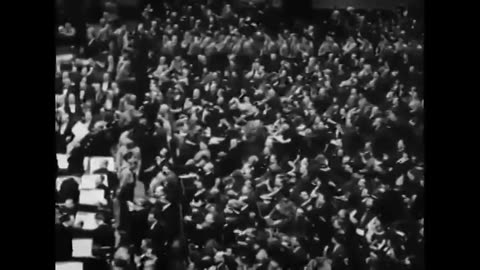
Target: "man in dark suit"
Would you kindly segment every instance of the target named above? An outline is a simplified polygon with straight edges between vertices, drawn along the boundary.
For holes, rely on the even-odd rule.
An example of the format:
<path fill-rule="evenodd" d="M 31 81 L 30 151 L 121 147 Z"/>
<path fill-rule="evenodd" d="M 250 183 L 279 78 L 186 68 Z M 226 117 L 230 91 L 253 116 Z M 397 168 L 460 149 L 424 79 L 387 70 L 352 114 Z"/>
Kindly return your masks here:
<path fill-rule="evenodd" d="M 142 240 L 146 238 L 149 232 L 150 227 L 148 219 L 150 209 L 147 201 L 142 199 L 143 200 L 137 200 L 134 207 L 133 211 L 130 212 L 131 216 L 130 239 L 134 246 L 135 252 L 140 251 L 142 242 Z"/>
<path fill-rule="evenodd" d="M 155 218 L 159 221 L 163 228 L 167 236 L 167 242 L 172 243 L 174 239 L 179 233 L 179 228 L 180 224 L 179 223 L 180 219 L 178 207 L 176 203 L 171 202 L 169 198 L 171 194 L 167 194 L 168 190 L 166 190 L 160 194 L 159 202 L 154 208 Z"/>
<path fill-rule="evenodd" d="M 58 71 L 55 76 L 55 93 L 59 95 L 62 94 L 63 87 L 62 76 L 60 72 Z"/>
<path fill-rule="evenodd" d="M 95 220 L 99 226 L 93 231 L 93 250 L 94 254 L 103 255 L 106 250 L 100 248 L 107 247 L 113 247 L 115 243 L 114 231 L 112 227 L 105 223 L 105 216 L 101 213 L 97 213 L 95 216 Z"/>
<path fill-rule="evenodd" d="M 88 30 L 88 39 L 84 52 L 85 58 L 92 58 L 98 55 L 101 51 L 101 44 L 98 40 L 94 33 L 93 28 L 92 28 Z"/>
<path fill-rule="evenodd" d="M 80 97 L 82 98 L 81 101 L 84 102 L 89 101 L 93 104 L 95 101 L 96 97 L 96 93 L 95 89 L 92 85 L 91 83 L 85 82 L 86 85 L 83 94 L 83 98 L 81 94 Z M 82 88 L 82 86 L 79 87 Z M 79 90 L 82 91 L 82 90 L 83 89 Z"/>
<path fill-rule="evenodd" d="M 151 211 L 148 216 L 148 222 L 150 223 L 150 227 L 147 233 L 147 238 L 151 240 L 153 254 L 157 257 L 157 269 L 164 269 L 168 260 L 167 257 L 167 236 L 163 226 L 156 217 L 154 211 Z"/>
<path fill-rule="evenodd" d="M 77 66 L 74 64 L 73 63 L 72 70 L 69 74 L 69 77 L 71 81 L 72 81 L 74 85 L 79 86 L 81 81 L 82 77 L 79 71 L 78 70 Z"/>
<path fill-rule="evenodd" d="M 78 203 L 80 193 L 79 190 L 79 186 L 77 182 L 72 178 L 70 178 L 63 181 L 60 187 L 59 194 L 59 196 L 60 202 L 64 202 L 68 199 L 73 199 L 74 203 Z"/>
<path fill-rule="evenodd" d="M 56 255 L 55 261 L 69 261 L 72 257 L 72 242 L 73 236 L 70 228 L 73 224 L 73 220 L 72 216 L 68 215 L 63 215 L 60 219 L 60 224 L 55 224 L 55 251 L 56 249 L 55 257 Z"/>

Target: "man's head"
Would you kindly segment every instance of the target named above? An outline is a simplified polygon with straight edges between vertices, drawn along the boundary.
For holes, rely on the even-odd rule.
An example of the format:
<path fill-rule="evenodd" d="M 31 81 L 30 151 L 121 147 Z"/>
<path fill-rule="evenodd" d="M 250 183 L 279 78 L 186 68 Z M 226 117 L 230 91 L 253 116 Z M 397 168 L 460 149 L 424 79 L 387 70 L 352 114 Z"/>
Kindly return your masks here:
<path fill-rule="evenodd" d="M 203 189 L 203 185 L 202 181 L 198 180 L 196 180 L 195 179 L 194 184 L 197 190 L 199 190 Z"/>
<path fill-rule="evenodd" d="M 164 64 L 166 63 L 166 57 L 165 56 L 161 56 L 159 59 L 159 64 L 163 65 Z"/>
<path fill-rule="evenodd" d="M 167 175 L 171 173 L 171 170 L 168 164 L 169 163 L 165 164 L 164 164 L 162 168 L 162 173 L 165 175 Z"/>
<path fill-rule="evenodd" d="M 158 220 L 155 217 L 154 211 L 152 211 L 154 210 L 150 211 L 148 215 L 147 220 L 150 223 L 148 224 L 152 224 L 156 222 Z"/>
<path fill-rule="evenodd" d="M 213 163 L 209 162 L 207 163 L 203 166 L 203 170 L 207 173 L 212 172 L 214 168 L 214 167 Z"/>
<path fill-rule="evenodd" d="M 211 225 L 215 222 L 214 215 L 215 214 L 209 213 L 205 216 L 205 222 L 207 225 Z"/>
<path fill-rule="evenodd" d="M 60 119 L 62 123 L 68 123 L 70 118 L 68 113 L 62 112 L 60 112 Z"/>
<path fill-rule="evenodd" d="M 247 185 L 245 185 L 243 186 L 241 191 L 242 195 L 246 195 L 250 194 L 251 190 L 252 192 L 252 187 Z"/>
<path fill-rule="evenodd" d="M 306 191 L 302 191 L 300 194 L 300 198 L 304 201 L 307 201 L 309 198 L 309 196 L 307 192 Z"/>
<path fill-rule="evenodd" d="M 105 223 L 105 218 L 104 214 L 100 213 L 96 213 L 95 216 L 95 220 L 98 225 L 101 225 Z"/>
<path fill-rule="evenodd" d="M 161 158 L 165 158 L 166 157 L 168 153 L 168 149 L 164 147 L 164 148 L 161 149 L 159 153 L 159 155 Z"/>
<path fill-rule="evenodd" d="M 223 263 L 225 260 L 224 256 L 225 256 L 224 252 L 220 251 L 219 251 L 215 254 L 214 258 L 214 262 L 217 264 Z"/>
<path fill-rule="evenodd" d="M 255 257 L 258 262 L 262 263 L 267 261 L 268 259 L 268 255 L 265 249 L 260 249 L 257 253 Z"/>
<path fill-rule="evenodd" d="M 65 202 L 65 207 L 68 209 L 73 209 L 75 206 L 74 200 L 70 198 L 68 199 L 66 199 Z"/>
<path fill-rule="evenodd" d="M 71 85 L 71 81 L 69 75 L 69 74 L 66 70 L 62 75 L 62 81 L 64 85 L 64 87 L 69 87 Z"/>
<path fill-rule="evenodd" d="M 365 207 L 366 205 L 367 209 L 369 209 L 373 206 L 374 200 L 373 202 L 373 198 L 369 197 L 368 196 L 365 200 Z"/>
<path fill-rule="evenodd" d="M 104 176 L 102 175 L 98 175 L 100 176 L 96 178 L 95 181 L 95 186 L 98 187 L 103 184 L 104 178 L 103 178 Z"/>
<path fill-rule="evenodd" d="M 109 165 L 109 161 L 107 160 L 103 160 L 101 163 L 100 167 L 104 169 L 107 169 Z"/>
<path fill-rule="evenodd" d="M 166 197 L 165 188 L 163 186 L 159 186 L 155 189 L 155 193 L 154 194 L 156 198 L 158 198 L 159 201 L 164 203 L 167 202 Z"/>
<path fill-rule="evenodd" d="M 271 260 L 269 264 L 267 269 L 270 270 L 278 270 L 282 269 L 277 261 L 273 260 Z"/>
<path fill-rule="evenodd" d="M 84 66 L 83 68 L 82 66 L 81 73 L 82 77 L 83 77 L 87 76 L 88 72 L 88 67 Z"/>
<path fill-rule="evenodd" d="M 200 91 L 197 87 L 196 90 L 195 88 L 192 95 L 193 99 L 197 99 L 200 98 L 201 91 L 200 93 Z"/>
<path fill-rule="evenodd" d="M 144 238 L 146 239 L 142 239 L 141 244 L 141 249 L 143 253 L 147 252 L 148 250 L 152 249 L 152 240 L 148 238 Z"/>

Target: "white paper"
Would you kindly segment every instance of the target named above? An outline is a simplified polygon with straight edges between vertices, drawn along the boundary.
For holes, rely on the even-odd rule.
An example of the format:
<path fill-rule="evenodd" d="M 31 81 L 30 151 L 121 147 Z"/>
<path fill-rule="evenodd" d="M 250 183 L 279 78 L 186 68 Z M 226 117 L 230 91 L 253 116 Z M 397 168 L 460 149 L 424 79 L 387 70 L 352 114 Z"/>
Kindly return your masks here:
<path fill-rule="evenodd" d="M 92 252 L 93 240 L 91 239 L 73 239 L 72 242 L 72 247 L 73 251 L 72 253 L 72 257 L 77 258 L 93 257 Z"/>
<path fill-rule="evenodd" d="M 96 205 L 101 202 L 104 198 L 104 190 L 100 189 L 94 189 L 90 190 L 80 190 L 80 192 L 79 203 L 85 205 Z"/>
<path fill-rule="evenodd" d="M 81 262 L 57 262 L 55 266 L 55 270 L 83 270 L 83 263 Z"/>
<path fill-rule="evenodd" d="M 97 228 L 99 226 L 98 225 L 95 220 L 95 213 L 90 212 L 86 212 L 78 211 L 75 218 L 75 223 L 82 222 L 83 222 L 83 226 L 82 229 L 87 230 L 93 230 Z"/>
<path fill-rule="evenodd" d="M 114 157 L 90 157 L 89 160 L 89 172 L 92 173 L 100 168 L 103 162 L 106 161 L 108 162 L 108 166 L 107 167 L 108 171 L 114 172 L 115 170 L 115 162 L 113 158 Z"/>
<path fill-rule="evenodd" d="M 79 121 L 73 126 L 72 130 L 72 134 L 73 133 L 75 137 L 74 138 L 75 141 L 81 141 L 87 134 L 88 136 L 89 131 L 86 125 Z"/>
<path fill-rule="evenodd" d="M 68 156 L 64 154 L 56 154 L 57 160 L 57 162 L 59 169 L 63 169 L 64 170 L 68 169 L 68 164 L 69 166 L 68 160 Z"/>
<path fill-rule="evenodd" d="M 56 61 L 61 62 L 65 62 L 72 61 L 74 57 L 74 55 L 72 54 L 61 54 L 56 56 Z"/>
<path fill-rule="evenodd" d="M 108 183 L 106 175 L 102 174 L 86 174 L 82 176 L 81 181 L 79 188 L 81 190 L 96 189 L 97 187 L 96 182 L 97 184 L 97 180 L 103 179 L 102 183 L 107 186 L 108 186 Z"/>

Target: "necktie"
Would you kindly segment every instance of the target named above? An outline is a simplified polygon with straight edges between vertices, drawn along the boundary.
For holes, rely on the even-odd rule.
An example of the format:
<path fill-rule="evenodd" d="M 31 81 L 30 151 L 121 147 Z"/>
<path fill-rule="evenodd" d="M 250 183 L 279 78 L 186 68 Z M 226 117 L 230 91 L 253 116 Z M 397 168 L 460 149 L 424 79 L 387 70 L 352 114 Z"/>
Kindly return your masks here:
<path fill-rule="evenodd" d="M 136 183 L 136 176 L 135 172 L 131 170 L 133 181 L 133 183 Z"/>

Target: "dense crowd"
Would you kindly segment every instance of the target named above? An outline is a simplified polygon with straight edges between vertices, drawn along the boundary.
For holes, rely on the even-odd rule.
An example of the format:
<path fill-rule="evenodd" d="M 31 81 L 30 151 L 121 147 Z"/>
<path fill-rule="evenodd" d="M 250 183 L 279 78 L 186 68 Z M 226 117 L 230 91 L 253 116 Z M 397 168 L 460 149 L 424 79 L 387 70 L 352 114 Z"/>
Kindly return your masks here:
<path fill-rule="evenodd" d="M 207 6 L 201 1 L 189 1 L 178 8 L 167 4 L 154 10 L 147 5 L 139 23 L 134 25 L 102 17 L 97 25 L 88 26 L 86 44 L 79 46 L 75 58 L 57 63 L 56 86 L 56 134 L 57 152 L 69 155 L 68 175 L 83 175 L 85 156 L 114 156 L 116 173 L 108 172 L 106 164 L 98 173 L 107 173 L 108 184 L 105 201 L 113 210 L 111 214 L 97 214 L 99 228 L 93 244 L 115 246 L 111 266 L 116 269 L 423 269 L 423 169 L 423 30 L 418 18 L 412 18 L 406 10 L 397 12 L 383 11 L 332 10 L 327 17 L 308 23 L 282 23 L 269 7 L 250 7 L 234 8 L 228 4 Z M 75 227 L 71 216 L 78 202 L 78 193 L 63 186 L 57 194 L 57 202 L 62 204 L 57 223 L 65 227 Z M 59 36 L 68 41 L 76 31 L 68 24 L 59 28 Z"/>

